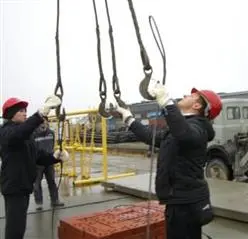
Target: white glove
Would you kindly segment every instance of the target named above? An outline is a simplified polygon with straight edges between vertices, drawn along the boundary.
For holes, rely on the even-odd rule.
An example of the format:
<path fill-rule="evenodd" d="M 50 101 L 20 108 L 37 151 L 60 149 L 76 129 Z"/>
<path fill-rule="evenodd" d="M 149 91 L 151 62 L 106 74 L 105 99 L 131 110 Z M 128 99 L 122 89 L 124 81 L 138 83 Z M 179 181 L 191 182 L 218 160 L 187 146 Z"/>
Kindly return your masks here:
<path fill-rule="evenodd" d="M 52 95 L 48 97 L 47 98 L 45 101 L 44 106 L 39 109 L 39 113 L 43 116 L 47 116 L 49 114 L 50 110 L 55 108 L 59 106 L 60 104 L 61 106 L 61 102 L 60 98 L 54 95 Z"/>
<path fill-rule="evenodd" d="M 153 79 L 152 79 L 148 87 L 148 93 L 152 96 L 156 98 L 156 100 L 160 107 L 165 107 L 171 100 L 171 99 L 167 90 L 164 85 L 161 84 Z"/>
<path fill-rule="evenodd" d="M 62 150 L 62 153 L 59 149 L 55 151 L 53 155 L 56 159 L 59 159 L 63 161 L 64 163 L 64 161 L 68 161 L 70 157 L 69 158 L 69 154 L 68 151 L 64 150 Z"/>
<path fill-rule="evenodd" d="M 133 115 L 129 109 L 126 109 L 121 107 L 117 104 L 115 108 L 116 108 L 116 111 L 122 115 L 122 118 L 123 122 L 129 126 L 130 126 L 135 119 L 134 119 Z"/>

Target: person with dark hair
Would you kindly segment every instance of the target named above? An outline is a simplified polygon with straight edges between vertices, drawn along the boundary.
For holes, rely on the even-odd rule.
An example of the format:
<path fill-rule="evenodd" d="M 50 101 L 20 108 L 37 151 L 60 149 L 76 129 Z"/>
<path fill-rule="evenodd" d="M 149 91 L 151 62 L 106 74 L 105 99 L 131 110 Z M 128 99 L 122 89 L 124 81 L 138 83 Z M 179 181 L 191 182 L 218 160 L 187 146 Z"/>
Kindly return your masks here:
<path fill-rule="evenodd" d="M 33 191 L 33 186 L 36 176 L 36 164 L 46 166 L 57 163 L 61 161 L 60 157 L 55 157 L 51 154 L 36 148 L 35 143 L 32 137 L 34 130 L 42 124 L 45 116 L 49 114 L 50 110 L 57 107 L 61 104 L 61 100 L 56 96 L 49 96 L 46 100 L 43 106 L 35 113 L 27 119 L 27 110 L 28 102 L 15 98 L 8 99 L 2 106 L 2 115 L 5 120 L 4 124 L 0 129 L 0 135 L 1 155 L 2 161 L 0 182 L 1 180 L 1 191 L 3 195 L 5 204 L 5 215 L 6 219 L 5 230 L 5 239 L 23 239 L 25 234 L 26 226 L 27 212 L 29 204 L 30 195 Z"/>
<path fill-rule="evenodd" d="M 202 239 L 201 227 L 213 221 L 213 214 L 210 199 L 210 194 L 208 184 L 204 177 L 204 167 L 207 160 L 207 143 L 213 140 L 215 133 L 211 121 L 215 119 L 220 113 L 222 109 L 222 103 L 220 97 L 214 92 L 210 90 L 202 90 L 192 89 L 191 94 L 187 95 L 177 103 L 171 98 L 166 88 L 162 85 L 155 82 L 151 82 L 148 88 L 149 94 L 154 97 L 160 107 L 167 125 L 166 129 L 157 130 L 155 136 L 153 136 L 153 130 L 146 127 L 136 120 L 130 110 L 117 106 L 117 110 L 122 116 L 123 121 L 136 136 L 140 140 L 151 146 L 155 141 L 155 147 L 159 147 L 155 185 L 156 195 L 161 204 L 166 204 L 165 213 L 166 239 Z"/>
<path fill-rule="evenodd" d="M 59 199 L 58 189 L 55 180 L 55 173 L 54 166 L 52 165 L 46 166 L 48 167 L 37 165 L 37 174 L 34 186 L 34 198 L 37 205 L 37 210 L 42 210 L 43 200 L 43 195 L 41 182 L 44 174 L 48 185 L 48 186 L 51 202 L 51 206 L 54 207 L 60 207 L 64 206 L 64 203 L 60 202 Z M 53 154 L 54 152 L 55 135 L 53 131 L 49 128 L 49 122 L 47 117 L 44 117 L 44 121 L 35 131 L 33 136 L 36 143 L 36 145 L 38 149 L 46 151 L 48 153 Z"/>

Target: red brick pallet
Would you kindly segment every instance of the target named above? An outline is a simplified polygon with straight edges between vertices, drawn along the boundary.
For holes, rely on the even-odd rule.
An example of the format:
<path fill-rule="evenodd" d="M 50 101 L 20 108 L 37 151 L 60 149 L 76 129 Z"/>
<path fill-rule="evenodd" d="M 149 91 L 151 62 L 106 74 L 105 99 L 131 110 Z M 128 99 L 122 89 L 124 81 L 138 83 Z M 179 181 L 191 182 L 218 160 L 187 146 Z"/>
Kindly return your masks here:
<path fill-rule="evenodd" d="M 159 205 L 157 201 L 151 201 L 150 209 L 148 212 L 148 202 L 144 202 L 135 204 L 129 206 L 113 208 L 102 212 L 94 213 L 89 215 L 85 215 L 68 218 L 60 221 L 60 224 L 58 228 L 58 235 L 59 239 L 146 239 L 148 216 L 149 211 L 150 225 L 150 231 L 151 239 L 165 239 L 164 218 L 164 206 Z"/>

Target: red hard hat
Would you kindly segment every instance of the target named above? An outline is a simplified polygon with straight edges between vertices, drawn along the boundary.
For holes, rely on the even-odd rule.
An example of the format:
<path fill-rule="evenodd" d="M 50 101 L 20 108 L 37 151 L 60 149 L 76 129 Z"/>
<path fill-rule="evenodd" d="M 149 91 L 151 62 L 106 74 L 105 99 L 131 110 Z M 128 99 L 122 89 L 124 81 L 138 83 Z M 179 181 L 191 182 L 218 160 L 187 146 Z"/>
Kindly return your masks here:
<path fill-rule="evenodd" d="M 198 90 L 195 88 L 194 87 L 191 91 L 191 93 L 197 93 L 201 95 L 206 101 L 208 103 L 207 110 L 207 117 L 211 120 L 212 120 L 217 117 L 220 113 L 222 109 L 222 102 L 220 96 L 214 92 L 210 90 Z"/>
<path fill-rule="evenodd" d="M 21 99 L 15 98 L 8 98 L 10 99 L 6 100 L 2 107 L 2 115 L 4 119 L 8 109 L 16 105 L 20 105 L 20 107 L 25 108 L 28 106 L 28 102 L 20 100 Z"/>

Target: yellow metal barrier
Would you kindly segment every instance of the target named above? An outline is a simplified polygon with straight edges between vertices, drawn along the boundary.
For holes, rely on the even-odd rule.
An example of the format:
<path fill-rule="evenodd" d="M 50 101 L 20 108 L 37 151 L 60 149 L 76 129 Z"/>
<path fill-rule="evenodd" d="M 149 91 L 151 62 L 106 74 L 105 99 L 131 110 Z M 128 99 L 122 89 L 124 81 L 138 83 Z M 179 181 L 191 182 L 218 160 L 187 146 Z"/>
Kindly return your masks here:
<path fill-rule="evenodd" d="M 64 163 L 63 168 L 63 176 L 71 177 L 75 178 L 72 185 L 77 186 L 102 182 L 110 179 L 131 176 L 136 172 L 124 173 L 116 175 L 108 175 L 108 166 L 107 143 L 107 126 L 106 119 L 98 115 L 98 110 L 94 110 L 90 109 L 92 110 L 79 111 L 67 113 L 64 128 L 63 148 L 69 151 L 70 156 L 70 160 Z M 101 165 L 101 175 L 95 176 L 92 173 L 92 163 L 97 159 L 94 159 L 94 153 L 97 155 L 102 154 Z M 51 116 L 48 120 L 52 123 L 50 124 L 54 123 L 53 128 L 55 131 L 57 138 L 57 131 L 58 129 L 55 116 Z M 101 144 L 95 144 L 95 137 L 96 131 L 101 132 Z M 57 171 L 60 172 L 59 164 L 56 168 Z M 55 145 L 55 149 L 57 149 L 59 145 Z"/>

